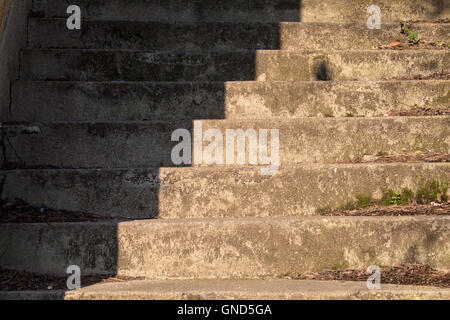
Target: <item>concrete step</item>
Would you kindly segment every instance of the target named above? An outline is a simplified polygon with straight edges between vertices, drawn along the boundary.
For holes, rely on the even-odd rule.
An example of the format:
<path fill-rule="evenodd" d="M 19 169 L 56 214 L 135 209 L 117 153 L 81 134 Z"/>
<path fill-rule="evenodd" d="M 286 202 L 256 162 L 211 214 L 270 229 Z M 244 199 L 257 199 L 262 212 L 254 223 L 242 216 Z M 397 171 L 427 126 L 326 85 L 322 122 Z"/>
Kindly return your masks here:
<path fill-rule="evenodd" d="M 135 300 L 251 300 L 255 299 L 264 300 L 410 300 L 450 300 L 450 289 L 432 287 L 397 285 L 382 285 L 382 290 L 368 290 L 366 282 L 318 281 L 302 281 L 277 279 L 269 280 L 146 280 L 96 284 L 74 291 L 38 291 L 0 292 L 0 300 Z M 209 314 L 229 312 L 225 306 L 224 310 L 211 310 Z M 258 312 L 265 312 L 266 307 L 258 308 Z M 272 313 L 276 312 L 271 308 Z"/>
<path fill-rule="evenodd" d="M 66 28 L 66 19 L 44 19 L 32 18 L 29 23 L 28 46 L 35 48 L 62 48 L 107 49 L 160 50 L 213 50 L 262 49 L 305 50 L 340 49 L 344 50 L 355 49 L 368 49 L 382 44 L 386 45 L 397 39 L 406 38 L 400 34 L 400 24 L 385 24 L 381 30 L 369 30 L 366 24 L 298 23 L 260 23 L 256 22 L 242 23 L 204 22 L 195 23 L 189 22 L 170 23 L 158 22 L 94 21 L 84 21 L 82 32 L 74 32 Z M 422 39 L 428 42 L 448 41 L 449 24 L 416 23 L 411 25 L 411 29 L 420 35 Z M 52 33 L 52 37 L 47 36 Z"/>
<path fill-rule="evenodd" d="M 325 0 L 230 0 L 226 1 L 214 0 L 185 1 L 181 0 L 135 0 L 131 1 L 111 0 L 106 3 L 102 0 L 78 0 L 77 4 L 81 7 L 84 18 L 100 20 L 163 21 L 289 21 L 316 22 L 352 22 L 365 23 L 369 16 L 366 9 L 374 3 L 370 0 L 337 0 L 332 2 Z M 378 0 L 375 4 L 381 8 L 382 22 L 397 22 L 401 20 L 415 20 L 448 18 L 450 14 L 448 7 L 444 6 L 444 1 L 428 0 Z M 66 17 L 66 9 L 72 2 L 68 0 L 48 0 L 43 2 L 42 13 L 49 17 Z"/>
<path fill-rule="evenodd" d="M 78 82 L 35 82 L 21 81 L 13 83 L 10 120 L 35 122 L 82 121 L 138 121 L 147 119 L 160 120 L 276 118 L 374 116 L 384 115 L 390 112 L 409 109 L 411 106 L 428 107 L 448 105 L 450 81 L 442 80 L 430 81 L 414 81 L 344 82 L 218 82 L 161 83 L 115 82 L 82 83 Z"/>
<path fill-rule="evenodd" d="M 40 124 L 29 126 L 5 126 L 4 154 L 7 163 L 19 163 L 20 167 L 95 168 L 139 168 L 165 166 L 175 166 L 172 157 L 173 148 L 181 143 L 179 139 L 172 141 L 172 135 L 178 129 L 186 129 L 192 142 L 198 137 L 203 152 L 193 153 L 193 161 L 184 164 L 223 165 L 229 166 L 246 164 L 257 165 L 267 164 L 258 156 L 258 143 L 262 137 L 261 130 L 265 130 L 269 143 L 275 142 L 272 130 L 278 130 L 278 165 L 291 165 L 307 163 L 323 163 L 352 162 L 366 155 L 411 153 L 417 151 L 447 153 L 450 149 L 449 131 L 450 125 L 450 115 L 436 117 L 402 117 L 326 119 L 317 118 L 248 120 L 214 120 L 163 122 L 159 121 L 137 122 L 83 123 L 71 122 Z M 236 137 L 226 130 L 242 130 L 242 137 L 247 130 L 253 130 L 254 142 L 243 141 L 242 150 L 237 146 Z M 220 144 L 221 154 L 209 162 L 207 147 L 214 141 Z M 219 136 L 213 136 L 210 141 L 207 136 L 210 129 L 218 131 Z M 272 146 L 266 143 L 262 146 L 270 153 Z M 238 153 L 243 157 L 243 161 L 236 161 Z M 258 158 L 254 162 L 249 156 L 254 154 Z M 227 149 L 230 143 L 232 155 Z M 234 161 L 228 158 L 234 155 Z"/>
<path fill-rule="evenodd" d="M 317 215 L 339 209 L 346 209 L 358 203 L 359 199 L 368 199 L 381 202 L 389 190 L 400 193 L 408 188 L 414 198 L 420 193 L 431 199 L 435 199 L 439 193 L 443 198 L 450 181 L 450 163 L 432 163 L 402 164 L 387 164 L 311 165 L 284 167 L 274 176 L 261 175 L 259 168 L 251 167 L 229 168 L 206 167 L 96 170 L 20 170 L 0 171 L 0 175 L 3 187 L 1 197 L 10 200 L 20 198 L 34 206 L 45 205 L 50 208 L 92 213 L 115 217 L 148 218 L 158 216 L 164 218 L 247 217 L 265 217 Z"/>
<path fill-rule="evenodd" d="M 450 289 L 427 287 L 392 285 L 384 285 L 380 291 L 368 290 L 366 282 L 311 281 L 273 280 L 202 280 L 192 281 L 174 280 L 172 281 L 134 281 L 122 283 L 101 284 L 88 287 L 78 291 L 68 292 L 64 295 L 66 300 L 106 300 L 110 299 L 131 300 L 209 300 L 213 299 L 222 300 L 250 300 L 254 299 L 269 300 L 371 300 L 377 299 L 384 300 L 414 300 L 418 299 L 437 300 L 450 300 Z M 211 310 L 211 313 L 229 313 L 229 306 L 219 310 Z M 264 307 L 259 307 L 258 312 L 268 312 Z"/>
<path fill-rule="evenodd" d="M 207 53 L 143 52 L 100 50 L 75 50 L 27 49 L 21 53 L 21 80 L 53 80 L 108 81 L 112 80 L 145 81 L 210 81 L 279 80 L 283 81 L 302 80 L 386 80 L 417 76 L 428 76 L 448 69 L 450 58 L 450 50 L 381 51 L 377 50 L 344 52 L 340 51 L 330 52 L 321 51 L 309 52 L 267 51 L 213 52 Z"/>
<path fill-rule="evenodd" d="M 386 266 L 408 263 L 426 264 L 438 269 L 446 269 L 450 264 L 450 216 L 436 217 L 416 216 L 416 217 L 326 217 L 223 219 L 179 220 L 158 220 L 127 222 L 36 224 L 0 224 L 0 246 L 3 253 L 0 257 L 0 264 L 7 269 L 59 275 L 65 275 L 68 265 L 79 265 L 83 274 L 113 274 L 136 277 L 146 277 L 151 280 L 166 279 L 258 279 L 297 275 L 304 272 L 348 268 L 360 269 L 368 265 Z"/>
<path fill-rule="evenodd" d="M 107 300 L 111 299 L 128 300 L 209 300 L 213 299 L 224 300 L 250 300 L 254 299 L 269 300 L 362 300 L 372 299 L 402 300 L 429 299 L 446 300 L 450 299 L 450 289 L 427 287 L 392 285 L 383 285 L 381 290 L 368 290 L 366 282 L 314 281 L 306 281 L 284 280 L 191 280 L 155 281 L 133 281 L 122 283 L 99 284 L 64 294 L 66 300 Z M 229 312 L 225 310 L 211 311 L 213 313 Z M 266 309 L 260 308 L 259 312 Z"/>

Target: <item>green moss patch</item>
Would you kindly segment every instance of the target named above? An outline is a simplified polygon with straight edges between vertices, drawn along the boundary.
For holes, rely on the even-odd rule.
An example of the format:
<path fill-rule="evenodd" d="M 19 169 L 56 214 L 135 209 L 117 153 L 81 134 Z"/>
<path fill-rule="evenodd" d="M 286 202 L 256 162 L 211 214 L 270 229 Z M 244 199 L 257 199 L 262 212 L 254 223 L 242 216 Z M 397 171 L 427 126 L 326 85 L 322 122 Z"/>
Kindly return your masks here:
<path fill-rule="evenodd" d="M 335 212 L 349 211 L 359 209 L 363 209 L 376 206 L 401 206 L 419 204 L 429 204 L 433 202 L 440 203 L 444 203 L 448 201 L 448 195 L 447 197 L 449 182 L 430 181 L 432 182 L 427 182 L 419 187 L 416 192 L 406 188 L 400 191 L 388 189 L 383 192 L 383 196 L 380 200 L 376 200 L 367 195 L 356 195 L 356 201 L 350 201 L 339 207 L 334 209 L 329 206 L 319 208 L 316 212 L 320 215 L 326 215 Z"/>

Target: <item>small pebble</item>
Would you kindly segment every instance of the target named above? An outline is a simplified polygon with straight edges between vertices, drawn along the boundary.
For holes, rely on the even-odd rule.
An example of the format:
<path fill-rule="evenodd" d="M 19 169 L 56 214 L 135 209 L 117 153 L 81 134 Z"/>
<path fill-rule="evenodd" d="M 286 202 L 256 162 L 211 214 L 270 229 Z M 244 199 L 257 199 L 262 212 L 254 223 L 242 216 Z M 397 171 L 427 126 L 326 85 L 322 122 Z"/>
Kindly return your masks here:
<path fill-rule="evenodd" d="M 379 159 L 378 158 L 378 157 L 374 155 L 364 155 L 363 157 L 363 161 L 366 162 L 373 162 Z"/>

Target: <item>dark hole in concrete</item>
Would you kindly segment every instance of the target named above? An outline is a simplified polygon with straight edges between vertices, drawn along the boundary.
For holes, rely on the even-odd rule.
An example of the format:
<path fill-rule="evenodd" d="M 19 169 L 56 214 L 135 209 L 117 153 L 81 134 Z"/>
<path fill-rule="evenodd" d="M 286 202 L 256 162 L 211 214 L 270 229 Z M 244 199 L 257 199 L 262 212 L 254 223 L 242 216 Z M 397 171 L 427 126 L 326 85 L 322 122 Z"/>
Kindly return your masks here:
<path fill-rule="evenodd" d="M 316 80 L 321 81 L 331 81 L 331 73 L 328 66 L 326 62 L 323 61 L 319 63 L 320 64 L 316 67 L 315 74 Z"/>

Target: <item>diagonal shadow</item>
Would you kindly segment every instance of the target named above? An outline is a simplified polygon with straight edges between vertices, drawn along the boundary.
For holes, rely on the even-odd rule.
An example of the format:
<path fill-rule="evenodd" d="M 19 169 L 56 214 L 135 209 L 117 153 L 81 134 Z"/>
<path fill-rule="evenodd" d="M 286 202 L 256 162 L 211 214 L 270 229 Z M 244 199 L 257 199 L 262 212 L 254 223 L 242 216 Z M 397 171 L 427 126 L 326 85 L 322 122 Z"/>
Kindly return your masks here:
<path fill-rule="evenodd" d="M 160 135 L 154 138 L 161 143 L 148 152 L 154 155 L 149 168 L 126 168 L 115 174 L 77 169 L 86 181 L 94 181 L 99 178 L 116 182 L 119 188 L 94 187 L 95 192 L 73 193 L 63 184 L 72 183 L 64 180 L 69 169 L 53 169 L 52 176 L 45 180 L 12 154 L 8 156 L 22 170 L 15 173 L 19 177 L 23 172 L 32 174 L 21 181 L 28 181 L 17 192 L 22 199 L 33 205 L 59 209 L 77 208 L 81 211 L 128 217 L 140 212 L 139 218 L 157 218 L 160 214 L 160 201 L 161 187 L 159 179 L 161 168 L 175 166 L 171 159 L 172 148 L 179 142 L 171 142 L 171 135 L 176 128 L 186 129 L 193 135 L 193 121 L 204 119 L 226 119 L 227 81 L 256 81 L 257 50 L 276 50 L 281 48 L 280 21 L 300 22 L 301 0 L 250 0 L 214 1 L 191 1 L 191 10 L 184 10 L 184 16 L 197 21 L 211 20 L 210 13 L 216 10 L 231 10 L 233 5 L 240 5 L 242 20 L 251 16 L 251 23 L 266 22 L 265 33 L 259 33 L 257 37 L 249 37 L 248 32 L 254 31 L 250 25 L 240 33 L 232 30 L 224 36 L 233 39 L 246 39 L 249 44 L 246 60 L 228 60 L 225 54 L 220 64 L 234 66 L 231 73 L 210 74 L 205 80 L 212 80 L 205 90 L 199 88 L 196 79 L 202 79 L 201 75 L 188 74 L 195 81 L 182 82 L 186 70 L 173 70 L 172 74 L 140 87 L 131 83 L 123 83 L 122 87 L 131 90 L 140 97 L 140 104 L 147 107 L 152 118 L 123 114 L 126 120 L 143 121 L 144 127 L 151 123 Z M 105 278 L 118 275 L 120 259 L 120 222 L 93 223 L 90 227 L 69 223 L 51 227 L 53 232 L 47 233 L 49 226 L 42 224 L 39 234 L 31 235 L 29 226 L 9 224 L 7 232 L 0 233 L 0 245 L 6 249 L 0 260 L 0 265 L 5 268 L 30 270 L 39 273 L 51 273 L 59 276 L 64 275 L 69 264 L 82 266 L 82 277 L 100 273 Z M 123 108 L 130 94 L 128 90 L 121 91 L 113 85 L 105 84 L 103 88 L 105 95 L 111 93 L 118 101 L 103 100 L 103 96 L 90 96 L 91 100 L 77 101 L 76 108 L 89 108 L 92 102 L 107 108 L 109 103 L 116 103 L 114 107 Z M 65 189 L 68 194 L 63 200 L 60 196 L 62 190 L 45 190 L 46 199 L 42 200 L 40 191 L 53 184 Z M 328 80 L 326 66 L 320 66 L 317 76 L 319 80 Z M 272 22 L 268 23 L 264 8 L 270 4 L 277 12 L 270 12 Z M 76 89 L 73 81 L 61 85 L 68 94 Z M 35 100 L 46 99 L 45 93 L 35 92 Z M 172 83 L 164 88 L 157 85 L 168 78 Z M 180 7 L 181 1 L 171 0 L 170 4 L 175 9 Z M 226 45 L 227 38 L 211 39 Z M 88 3 L 81 11 L 89 11 L 92 7 Z M 16 252 L 26 252 L 28 257 L 18 256 Z M 65 101 L 56 101 L 61 110 Z M 108 128 L 103 128 L 100 135 L 110 132 Z M 161 4 L 168 0 L 154 0 L 153 2 Z M 65 6 L 67 1 L 62 1 L 58 5 Z M 117 78 L 111 80 L 122 81 L 127 79 Z M 250 14 L 254 8 L 262 9 Z M 116 13 L 124 8 L 115 8 Z M 41 149 L 41 153 L 52 152 Z M 167 112 L 173 116 L 167 118 Z M 30 243 L 35 246 L 30 250 Z"/>

